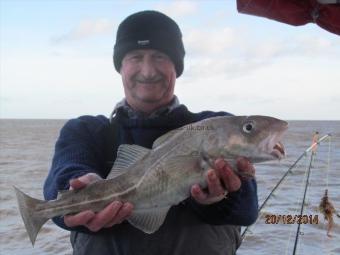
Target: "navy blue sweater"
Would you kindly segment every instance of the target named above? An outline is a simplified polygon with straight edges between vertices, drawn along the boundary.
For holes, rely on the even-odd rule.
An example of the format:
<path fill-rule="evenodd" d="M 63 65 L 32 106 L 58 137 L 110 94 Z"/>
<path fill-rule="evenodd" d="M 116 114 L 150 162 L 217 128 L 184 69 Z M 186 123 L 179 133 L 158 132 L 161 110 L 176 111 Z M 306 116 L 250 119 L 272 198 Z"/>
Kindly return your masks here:
<path fill-rule="evenodd" d="M 154 141 L 162 135 L 171 130 L 196 121 L 215 116 L 230 115 L 229 113 L 223 112 L 216 112 L 206 111 L 198 113 L 191 113 L 183 104 L 164 116 L 160 116 L 153 119 L 129 119 L 124 111 L 118 111 L 111 125 L 109 119 L 103 116 L 84 116 L 68 121 L 62 129 L 55 146 L 55 152 L 51 168 L 44 186 L 44 195 L 46 200 L 56 199 L 59 190 L 65 190 L 69 189 L 69 180 L 83 175 L 92 172 L 97 174 L 104 178 L 108 175 L 116 156 L 116 150 L 120 144 L 137 144 L 144 147 L 151 148 Z M 233 192 L 229 194 L 228 198 L 211 205 L 201 205 L 197 203 L 190 197 L 180 205 L 190 210 L 205 223 L 215 225 L 233 224 L 234 225 L 250 225 L 256 220 L 258 207 L 257 190 L 255 179 L 248 181 L 242 181 L 241 187 L 237 192 Z M 53 219 L 56 224 L 65 229 L 90 233 L 90 231 L 84 227 L 69 228 L 64 224 L 63 217 L 57 217 Z M 106 228 L 104 231 L 111 231 Z"/>

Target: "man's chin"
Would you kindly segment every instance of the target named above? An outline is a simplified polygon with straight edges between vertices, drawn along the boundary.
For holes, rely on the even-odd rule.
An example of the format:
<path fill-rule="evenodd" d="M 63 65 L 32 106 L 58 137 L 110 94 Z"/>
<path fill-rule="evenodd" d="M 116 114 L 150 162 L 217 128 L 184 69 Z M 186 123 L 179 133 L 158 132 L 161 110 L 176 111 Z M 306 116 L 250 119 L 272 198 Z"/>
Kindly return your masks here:
<path fill-rule="evenodd" d="M 169 85 L 167 81 L 163 79 L 160 80 L 152 82 L 144 82 L 136 80 L 134 80 L 131 84 L 133 89 L 137 91 L 141 91 L 146 90 L 144 91 L 159 90 L 163 90 L 169 87 Z"/>
<path fill-rule="evenodd" d="M 135 98 L 146 103 L 156 103 L 160 101 L 164 98 L 165 92 L 166 91 L 153 90 L 147 91 L 149 90 L 145 90 L 141 91 L 137 91 L 139 92 L 135 94 Z"/>
<path fill-rule="evenodd" d="M 154 104 L 158 103 L 163 99 L 161 98 L 153 97 L 147 96 L 149 97 L 137 97 L 140 102 L 148 104 Z"/>

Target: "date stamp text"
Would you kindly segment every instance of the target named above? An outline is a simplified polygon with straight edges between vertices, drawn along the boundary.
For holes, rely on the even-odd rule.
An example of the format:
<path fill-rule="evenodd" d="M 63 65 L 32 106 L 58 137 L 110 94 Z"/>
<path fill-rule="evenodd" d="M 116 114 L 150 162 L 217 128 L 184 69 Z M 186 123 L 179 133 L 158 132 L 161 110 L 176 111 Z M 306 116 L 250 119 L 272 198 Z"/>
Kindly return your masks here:
<path fill-rule="evenodd" d="M 280 224 L 278 223 L 285 224 L 318 224 L 319 222 L 318 215 L 301 215 L 281 214 L 283 215 L 277 214 L 268 214 L 266 215 L 265 216 L 265 224 Z"/>

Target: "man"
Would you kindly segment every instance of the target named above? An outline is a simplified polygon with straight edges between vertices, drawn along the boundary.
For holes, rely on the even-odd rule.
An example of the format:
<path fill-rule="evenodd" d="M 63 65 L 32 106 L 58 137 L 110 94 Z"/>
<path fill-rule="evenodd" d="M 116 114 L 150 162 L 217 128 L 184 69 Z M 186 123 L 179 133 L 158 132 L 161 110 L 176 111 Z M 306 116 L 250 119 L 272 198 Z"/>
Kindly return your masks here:
<path fill-rule="evenodd" d="M 157 138 L 169 131 L 182 126 L 205 118 L 222 115 L 231 115 L 225 112 L 216 112 L 206 111 L 196 114 L 189 111 L 174 95 L 175 80 L 183 73 L 184 50 L 181 32 L 175 21 L 161 13 L 153 11 L 143 11 L 127 17 L 119 26 L 114 49 L 114 66 L 121 75 L 126 99 L 117 104 L 110 121 L 105 116 L 84 116 L 71 120 L 65 124 L 57 141 L 52 166 L 44 186 L 45 199 L 56 199 L 58 190 L 79 189 L 92 182 L 107 176 L 116 157 L 117 148 L 121 144 L 136 144 L 149 148 Z M 54 218 L 54 222 L 62 228 L 71 230 L 71 241 L 75 254 L 228 254 L 234 254 L 240 243 L 240 225 L 250 225 L 256 220 L 258 204 L 255 180 L 240 179 L 225 160 L 219 159 L 215 162 L 215 169 L 208 170 L 207 179 L 208 188 L 204 191 L 198 184 L 191 187 L 191 196 L 180 204 L 171 208 L 163 225 L 154 234 L 147 234 L 135 228 L 125 221 L 133 211 L 133 204 L 115 201 L 99 212 L 85 211 L 77 214 Z M 255 168 L 245 159 L 240 159 L 237 166 L 239 171 L 253 172 Z M 229 191 L 227 198 L 224 194 Z"/>

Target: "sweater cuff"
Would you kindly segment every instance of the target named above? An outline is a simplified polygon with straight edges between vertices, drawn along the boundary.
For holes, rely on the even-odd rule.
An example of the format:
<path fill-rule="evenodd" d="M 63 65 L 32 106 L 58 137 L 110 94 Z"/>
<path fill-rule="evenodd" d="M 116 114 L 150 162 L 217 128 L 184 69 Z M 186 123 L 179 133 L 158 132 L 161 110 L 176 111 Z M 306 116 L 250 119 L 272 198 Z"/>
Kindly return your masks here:
<path fill-rule="evenodd" d="M 215 225 L 233 224 L 234 225 L 243 225 L 243 226 L 252 224 L 257 217 L 257 200 L 256 183 L 254 179 L 249 181 L 242 181 L 241 188 L 237 191 L 228 193 L 227 197 L 216 203 L 208 205 L 201 204 L 199 203 L 191 197 L 187 200 L 190 207 L 205 223 Z"/>
<path fill-rule="evenodd" d="M 230 192 L 221 200 L 217 202 L 210 204 L 202 204 L 198 202 L 193 198 L 191 197 L 189 198 L 191 206 L 192 205 L 199 210 L 203 210 L 207 212 L 212 211 L 214 211 L 222 207 L 224 208 L 226 203 L 228 204 L 231 203 L 238 201 L 241 196 L 242 190 L 241 192 L 241 187 L 240 189 L 234 192 Z"/>

